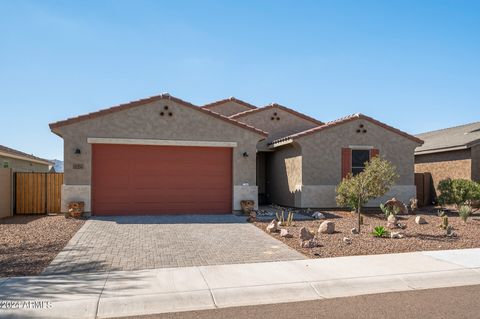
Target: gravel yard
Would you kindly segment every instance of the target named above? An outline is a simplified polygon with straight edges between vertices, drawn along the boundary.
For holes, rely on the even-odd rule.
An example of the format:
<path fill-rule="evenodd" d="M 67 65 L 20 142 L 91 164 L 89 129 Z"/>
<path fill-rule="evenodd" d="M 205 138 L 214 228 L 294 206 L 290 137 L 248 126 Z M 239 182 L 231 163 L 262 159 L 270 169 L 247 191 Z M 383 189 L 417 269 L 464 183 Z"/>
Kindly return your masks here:
<path fill-rule="evenodd" d="M 0 277 L 21 276 L 37 275 L 41 273 L 64 247 L 70 239 L 80 228 L 84 224 L 84 220 L 71 219 L 66 219 L 63 215 L 59 216 L 31 216 L 33 215 L 21 216 L 18 215 L 0 220 Z"/>
<path fill-rule="evenodd" d="M 457 236 L 453 237 L 446 237 L 446 231 L 440 228 L 441 218 L 435 213 L 418 212 L 417 215 L 402 215 L 397 216 L 400 223 L 406 225 L 406 229 L 394 229 L 388 231 L 401 232 L 405 237 L 400 239 L 382 238 L 375 238 L 370 234 L 375 226 L 386 226 L 387 222 L 383 214 L 370 214 L 364 215 L 364 224 L 360 235 L 351 235 L 351 229 L 356 227 L 357 219 L 354 213 L 342 211 L 325 213 L 326 219 L 322 220 L 294 221 L 294 226 L 286 227 L 293 236 L 292 238 L 281 237 L 278 231 L 270 235 L 310 258 L 318 258 L 363 255 L 395 253 L 418 251 L 455 249 L 480 247 L 480 221 L 477 214 L 468 219 L 467 223 L 463 222 L 456 213 L 448 213 L 449 222 Z M 315 237 L 321 246 L 313 248 L 300 248 L 299 232 L 303 225 L 316 233 Z M 325 220 L 333 221 L 335 225 L 335 234 L 317 234 L 318 227 Z M 417 225 L 414 218 L 419 215 L 423 216 L 428 224 Z M 264 231 L 270 221 L 259 221 L 254 224 Z M 344 237 L 352 238 L 352 244 L 347 244 L 342 241 Z"/>

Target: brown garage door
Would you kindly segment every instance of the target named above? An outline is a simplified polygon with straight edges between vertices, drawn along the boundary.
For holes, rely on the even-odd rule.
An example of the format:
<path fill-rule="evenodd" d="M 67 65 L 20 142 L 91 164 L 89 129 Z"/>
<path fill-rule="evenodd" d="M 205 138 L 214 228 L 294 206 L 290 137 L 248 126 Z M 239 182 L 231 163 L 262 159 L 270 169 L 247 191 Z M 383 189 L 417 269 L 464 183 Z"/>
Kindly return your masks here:
<path fill-rule="evenodd" d="M 92 198 L 94 215 L 193 214 L 201 214 L 230 213 L 232 209 L 232 148 L 125 145 L 94 144 L 92 158 Z"/>

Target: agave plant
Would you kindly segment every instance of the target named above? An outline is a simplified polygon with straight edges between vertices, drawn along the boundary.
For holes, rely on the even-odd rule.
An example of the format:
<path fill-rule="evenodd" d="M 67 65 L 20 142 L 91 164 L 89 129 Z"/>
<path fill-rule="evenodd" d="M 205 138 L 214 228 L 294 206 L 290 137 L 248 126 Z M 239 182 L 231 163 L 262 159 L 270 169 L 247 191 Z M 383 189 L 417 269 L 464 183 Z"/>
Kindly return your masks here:
<path fill-rule="evenodd" d="M 466 223 L 468 219 L 468 218 L 471 214 L 472 210 L 471 206 L 467 205 L 463 205 L 459 207 L 458 212 L 460 218 Z"/>
<path fill-rule="evenodd" d="M 372 235 L 375 237 L 385 237 L 389 235 L 389 232 L 384 228 L 386 227 L 380 226 L 376 226 L 371 234 Z"/>

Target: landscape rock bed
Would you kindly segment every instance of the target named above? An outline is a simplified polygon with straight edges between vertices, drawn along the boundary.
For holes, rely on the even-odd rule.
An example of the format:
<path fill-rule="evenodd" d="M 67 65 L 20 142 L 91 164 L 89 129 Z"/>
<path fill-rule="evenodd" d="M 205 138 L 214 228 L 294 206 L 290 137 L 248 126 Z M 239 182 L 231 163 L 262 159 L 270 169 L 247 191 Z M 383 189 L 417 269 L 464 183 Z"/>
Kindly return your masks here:
<path fill-rule="evenodd" d="M 81 227 L 85 221 L 80 219 L 66 218 L 62 215 L 54 216 L 38 216 L 30 215 L 22 216 L 18 215 L 0 220 L 0 277 L 27 276 L 40 274 L 64 247 L 71 238 Z"/>
<path fill-rule="evenodd" d="M 416 215 L 397 215 L 398 222 L 407 227 L 403 229 L 393 229 L 388 231 L 401 233 L 404 238 L 375 238 L 370 234 L 375 226 L 387 226 L 387 221 L 383 214 L 364 214 L 364 224 L 361 229 L 361 233 L 357 235 L 352 234 L 351 229 L 357 225 L 356 215 L 351 212 L 339 211 L 326 214 L 326 220 L 294 220 L 293 225 L 287 228 L 293 238 L 281 237 L 279 232 L 270 233 L 270 235 L 279 240 L 310 258 L 320 258 L 346 256 L 397 253 L 419 251 L 455 249 L 480 247 L 480 219 L 474 215 L 465 224 L 456 213 L 448 213 L 449 219 L 449 225 L 453 226 L 456 236 L 448 237 L 445 230 L 439 227 L 442 221 L 435 213 L 417 212 L 417 216 L 422 215 L 427 223 L 418 225 L 415 221 Z M 303 248 L 299 236 L 301 227 L 305 227 L 316 233 L 316 240 L 320 246 L 312 248 Z M 317 231 L 321 223 L 327 220 L 335 222 L 335 232 L 331 234 L 318 234 Z M 267 222 L 258 221 L 254 224 L 263 231 L 271 220 Z M 343 238 L 351 239 L 351 243 L 346 243 L 350 241 Z"/>

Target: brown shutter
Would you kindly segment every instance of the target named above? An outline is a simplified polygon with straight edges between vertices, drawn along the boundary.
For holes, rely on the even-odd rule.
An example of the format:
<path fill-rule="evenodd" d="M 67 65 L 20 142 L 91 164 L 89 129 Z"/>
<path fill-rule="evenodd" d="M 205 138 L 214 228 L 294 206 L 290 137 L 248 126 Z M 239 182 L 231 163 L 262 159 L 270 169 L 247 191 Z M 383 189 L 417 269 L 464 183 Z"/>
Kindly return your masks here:
<path fill-rule="evenodd" d="M 377 157 L 379 154 L 379 150 L 377 149 L 371 149 L 370 152 L 370 158 Z"/>
<path fill-rule="evenodd" d="M 351 173 L 351 149 L 349 148 L 342 148 L 342 179 L 347 177 L 348 174 Z"/>

